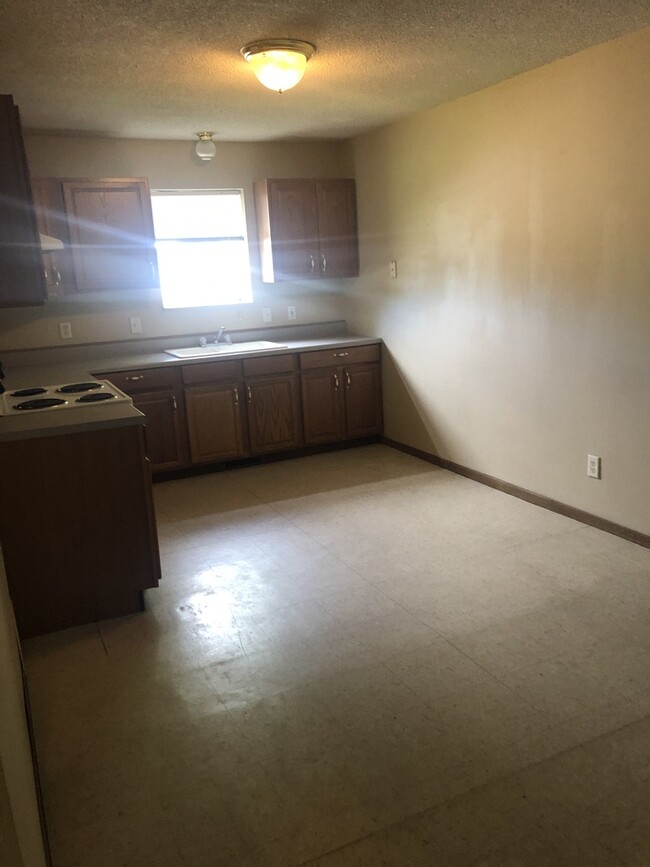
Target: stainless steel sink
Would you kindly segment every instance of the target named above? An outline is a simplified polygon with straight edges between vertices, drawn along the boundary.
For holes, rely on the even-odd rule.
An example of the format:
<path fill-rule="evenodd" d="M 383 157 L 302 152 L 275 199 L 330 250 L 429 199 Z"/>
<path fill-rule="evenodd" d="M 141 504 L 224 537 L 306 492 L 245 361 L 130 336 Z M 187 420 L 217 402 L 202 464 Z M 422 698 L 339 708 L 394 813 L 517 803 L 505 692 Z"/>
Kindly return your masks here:
<path fill-rule="evenodd" d="M 224 343 L 202 346 L 178 349 L 169 349 L 163 351 L 177 358 L 193 358 L 236 355 L 254 352 L 264 352 L 288 349 L 286 345 L 268 341 L 252 341 L 248 342 L 230 344 Z"/>

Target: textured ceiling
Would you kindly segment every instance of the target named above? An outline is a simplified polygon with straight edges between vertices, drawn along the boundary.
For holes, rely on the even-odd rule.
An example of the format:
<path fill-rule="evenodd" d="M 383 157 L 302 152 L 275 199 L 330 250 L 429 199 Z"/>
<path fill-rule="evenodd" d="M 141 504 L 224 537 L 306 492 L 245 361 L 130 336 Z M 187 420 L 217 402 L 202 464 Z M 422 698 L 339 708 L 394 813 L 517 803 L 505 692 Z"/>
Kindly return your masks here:
<path fill-rule="evenodd" d="M 365 0 L 97 0 L 0 0 L 0 92 L 12 93 L 20 106 L 24 126 L 31 130 L 117 137 L 187 139 L 200 129 L 216 130 L 216 140 L 247 141 L 290 138 L 343 138 L 376 127 L 404 115 L 467 94 L 553 60 L 650 24 L 650 4 L 644 0 Z M 243 43 L 265 37 L 291 37 L 313 42 L 318 49 L 298 87 L 280 96 L 262 87 L 238 52 Z"/>

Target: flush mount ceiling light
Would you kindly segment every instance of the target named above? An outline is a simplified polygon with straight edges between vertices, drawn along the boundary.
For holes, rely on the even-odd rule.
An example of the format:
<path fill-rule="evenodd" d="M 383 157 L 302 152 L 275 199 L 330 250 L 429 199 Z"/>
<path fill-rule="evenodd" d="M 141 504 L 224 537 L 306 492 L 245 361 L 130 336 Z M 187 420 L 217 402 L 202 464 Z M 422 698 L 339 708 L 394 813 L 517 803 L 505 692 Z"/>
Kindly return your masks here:
<path fill-rule="evenodd" d="M 213 159 L 216 154 L 216 147 L 212 139 L 214 132 L 200 132 L 195 134 L 199 137 L 199 141 L 196 144 L 195 149 L 197 156 L 204 161 L 209 161 Z"/>
<path fill-rule="evenodd" d="M 308 61 L 313 55 L 316 49 L 311 43 L 290 39 L 271 39 L 262 41 L 250 43 L 241 48 L 241 54 L 250 63 L 257 78 L 266 87 L 281 93 L 295 86 L 302 78 Z"/>

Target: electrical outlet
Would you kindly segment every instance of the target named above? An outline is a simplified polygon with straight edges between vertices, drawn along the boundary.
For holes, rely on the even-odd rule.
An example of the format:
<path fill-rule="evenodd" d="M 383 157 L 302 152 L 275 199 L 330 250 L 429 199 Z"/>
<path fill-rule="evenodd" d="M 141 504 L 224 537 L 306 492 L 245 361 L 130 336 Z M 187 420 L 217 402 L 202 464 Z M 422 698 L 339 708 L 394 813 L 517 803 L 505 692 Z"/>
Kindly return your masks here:
<path fill-rule="evenodd" d="M 588 455 L 587 469 L 587 473 L 588 477 L 596 479 L 601 479 L 601 468 L 602 464 L 600 456 Z"/>
<path fill-rule="evenodd" d="M 130 317 L 130 330 L 131 334 L 138 334 L 142 333 L 142 325 L 140 317 Z"/>
<path fill-rule="evenodd" d="M 293 306 L 288 306 L 287 310 L 288 314 L 288 320 L 296 320 L 296 307 L 292 305 Z"/>
<path fill-rule="evenodd" d="M 72 327 L 70 322 L 60 322 L 59 325 L 60 337 L 63 339 L 72 339 Z"/>
<path fill-rule="evenodd" d="M 272 321 L 272 309 L 267 307 L 262 309 L 263 317 L 263 322 L 267 323 L 271 323 Z"/>
<path fill-rule="evenodd" d="M 392 278 L 396 278 L 397 276 L 397 264 L 396 260 L 391 260 L 390 262 L 389 269 L 390 277 Z"/>

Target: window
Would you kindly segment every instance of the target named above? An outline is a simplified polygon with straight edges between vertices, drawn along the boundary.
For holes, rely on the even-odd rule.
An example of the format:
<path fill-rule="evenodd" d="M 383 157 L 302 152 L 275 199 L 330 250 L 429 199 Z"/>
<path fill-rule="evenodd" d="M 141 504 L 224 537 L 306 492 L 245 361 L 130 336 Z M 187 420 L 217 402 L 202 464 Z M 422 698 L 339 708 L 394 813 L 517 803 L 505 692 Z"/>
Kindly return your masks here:
<path fill-rule="evenodd" d="M 252 297 L 250 268 L 242 190 L 153 190 L 152 205 L 163 308 L 167 309 L 251 303 Z"/>

